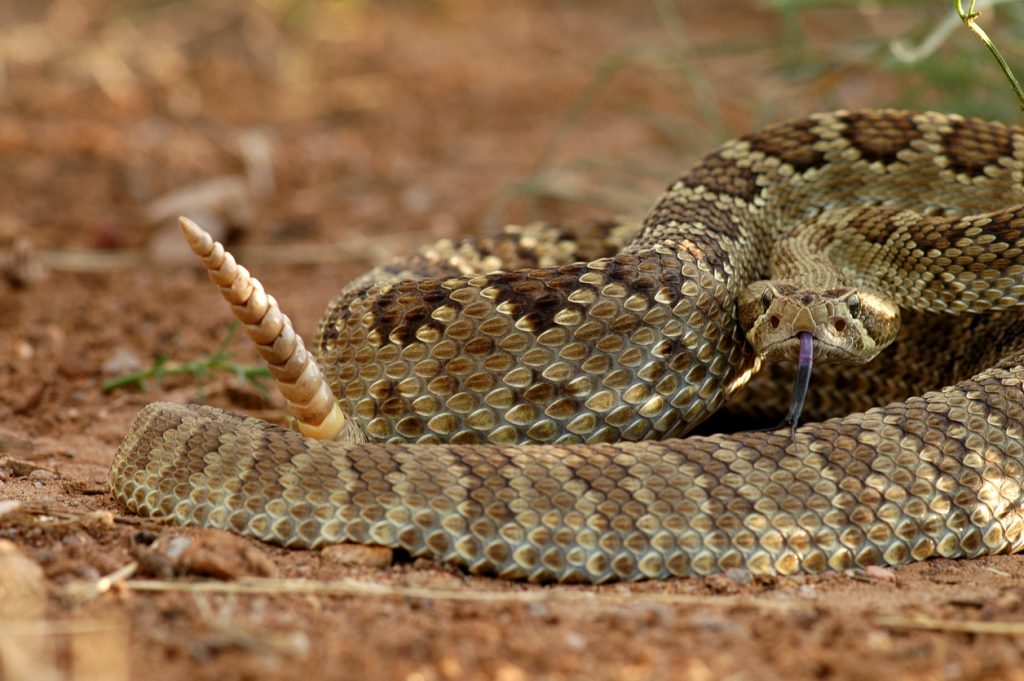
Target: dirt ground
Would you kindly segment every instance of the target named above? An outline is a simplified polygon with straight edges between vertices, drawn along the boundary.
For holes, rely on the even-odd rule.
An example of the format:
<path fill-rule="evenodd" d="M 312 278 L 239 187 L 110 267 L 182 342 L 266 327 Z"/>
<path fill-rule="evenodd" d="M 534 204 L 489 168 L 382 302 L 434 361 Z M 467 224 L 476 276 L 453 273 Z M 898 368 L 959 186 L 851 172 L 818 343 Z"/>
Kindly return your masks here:
<path fill-rule="evenodd" d="M 325 304 L 342 284 L 381 258 L 427 241 L 527 219 L 571 220 L 641 212 L 674 175 L 725 138 L 782 117 L 838 107 L 901 105 L 986 111 L 1009 90 L 969 99 L 910 68 L 881 68 L 888 39 L 922 36 L 940 17 L 906 5 L 883 11 L 873 3 L 786 14 L 765 3 L 679 3 L 635 0 L 399 1 L 219 1 L 3 0 L 0 20 L 0 679 L 450 679 L 1024 679 L 1024 560 L 1008 556 L 820 576 L 753 580 L 743 574 L 609 587 L 541 587 L 470 577 L 424 561 L 375 567 L 373 551 L 352 566 L 349 551 L 292 552 L 216 533 L 174 528 L 126 515 L 106 493 L 106 469 L 137 409 L 152 400 L 197 401 L 280 420 L 280 402 L 227 372 L 176 376 L 105 392 L 103 382 L 167 358 L 171 365 L 210 356 L 230 334 L 230 318 L 207 279 L 183 253 L 172 218 L 186 212 L 213 229 L 265 283 L 308 339 Z M 230 341 L 230 363 L 253 364 L 256 355 L 239 341 Z M 985 52 L 968 52 L 988 68 Z"/>

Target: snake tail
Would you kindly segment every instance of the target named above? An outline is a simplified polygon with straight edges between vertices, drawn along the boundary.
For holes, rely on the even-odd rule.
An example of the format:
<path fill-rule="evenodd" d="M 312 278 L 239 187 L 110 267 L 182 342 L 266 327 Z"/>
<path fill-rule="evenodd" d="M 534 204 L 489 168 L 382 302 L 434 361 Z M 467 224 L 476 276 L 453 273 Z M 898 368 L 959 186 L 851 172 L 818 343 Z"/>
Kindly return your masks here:
<path fill-rule="evenodd" d="M 211 279 L 219 288 L 224 299 L 230 304 L 234 316 L 241 322 L 246 333 L 267 365 L 298 424 L 298 430 L 305 436 L 323 440 L 359 441 L 358 429 L 348 420 L 338 404 L 321 370 L 275 299 L 264 291 L 262 284 L 254 277 L 218 242 L 192 220 L 182 217 L 179 221 L 183 233 L 192 251 L 199 256 Z"/>

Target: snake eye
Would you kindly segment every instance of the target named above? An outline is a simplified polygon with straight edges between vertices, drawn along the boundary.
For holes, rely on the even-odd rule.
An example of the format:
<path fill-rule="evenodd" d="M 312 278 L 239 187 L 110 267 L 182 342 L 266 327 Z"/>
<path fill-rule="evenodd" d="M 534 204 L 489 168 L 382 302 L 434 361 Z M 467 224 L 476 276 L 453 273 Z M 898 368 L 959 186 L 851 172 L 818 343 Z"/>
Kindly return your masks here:
<path fill-rule="evenodd" d="M 847 299 L 846 303 L 849 311 L 852 318 L 856 318 L 859 316 L 861 305 L 859 298 L 855 293 Z"/>
<path fill-rule="evenodd" d="M 762 305 L 765 311 L 767 311 L 771 304 L 773 300 L 774 296 L 773 292 L 769 289 L 764 289 L 766 290 L 762 293 L 761 300 Z"/>

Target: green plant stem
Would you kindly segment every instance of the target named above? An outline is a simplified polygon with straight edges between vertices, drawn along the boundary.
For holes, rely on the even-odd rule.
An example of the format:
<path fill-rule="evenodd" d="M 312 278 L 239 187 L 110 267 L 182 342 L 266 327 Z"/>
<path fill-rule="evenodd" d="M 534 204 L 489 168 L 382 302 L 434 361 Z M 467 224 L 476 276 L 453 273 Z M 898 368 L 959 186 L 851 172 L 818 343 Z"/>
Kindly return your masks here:
<path fill-rule="evenodd" d="M 1014 75 L 1008 64 L 984 30 L 975 22 L 981 14 L 974 11 L 976 0 L 971 0 L 968 10 L 964 11 L 961 0 L 954 0 L 955 9 L 962 22 L 984 43 L 998 63 L 1001 69 L 1009 81 L 1017 97 L 1019 107 L 1024 111 L 1024 91 Z"/>
<path fill-rule="evenodd" d="M 145 390 L 147 379 L 162 379 L 169 376 L 188 375 L 201 378 L 214 371 L 221 371 L 234 374 L 239 380 L 246 381 L 265 393 L 266 389 L 260 380 L 272 377 L 269 370 L 263 365 L 246 365 L 236 363 L 227 349 L 238 328 L 237 322 L 231 328 L 214 353 L 204 358 L 184 363 L 168 363 L 164 357 L 157 358 L 152 367 L 114 377 L 103 383 L 102 390 L 106 393 L 122 387 L 137 386 Z"/>

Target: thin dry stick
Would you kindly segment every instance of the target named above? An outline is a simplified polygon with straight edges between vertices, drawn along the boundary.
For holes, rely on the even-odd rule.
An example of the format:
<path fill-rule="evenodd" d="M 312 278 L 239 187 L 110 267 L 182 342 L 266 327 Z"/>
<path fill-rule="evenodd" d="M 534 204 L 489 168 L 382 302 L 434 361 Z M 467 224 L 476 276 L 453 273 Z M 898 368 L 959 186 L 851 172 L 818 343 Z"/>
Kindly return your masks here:
<path fill-rule="evenodd" d="M 67 602 L 74 603 L 82 603 L 92 600 L 109 591 L 116 586 L 123 583 L 133 576 L 138 568 L 138 564 L 134 561 L 130 561 L 113 572 L 94 580 L 73 581 L 57 589 L 56 594 Z"/>
<path fill-rule="evenodd" d="M 68 635 L 117 632 L 121 627 L 118 622 L 110 620 L 89 619 L 81 620 L 19 620 L 11 619 L 4 622 L 4 634 L 12 636 L 37 636 L 50 637 L 56 635 Z"/>
<path fill-rule="evenodd" d="M 945 620 L 925 617 L 915 618 L 887 617 L 876 620 L 876 624 L 893 629 L 937 631 L 980 634 L 1011 635 L 1024 635 L 1024 622 L 974 621 L 967 621 Z"/>
<path fill-rule="evenodd" d="M 491 591 L 440 589 L 396 586 L 349 580 L 319 581 L 315 580 L 249 578 L 233 582 L 194 582 L 147 580 L 130 580 L 123 583 L 123 587 L 137 591 L 179 591 L 199 593 L 264 594 L 299 594 L 415 598 L 455 601 L 532 603 L 539 602 L 604 603 L 625 604 L 648 603 L 729 607 L 746 607 L 785 610 L 813 607 L 810 603 L 795 601 L 772 601 L 740 596 L 705 596 L 681 594 L 647 593 L 617 593 L 539 589 L 527 591 Z"/>

